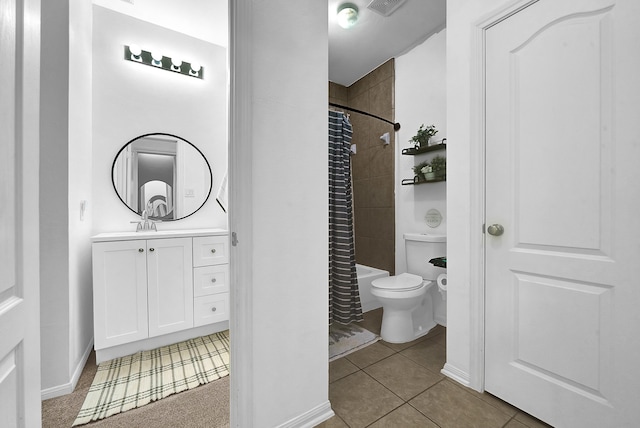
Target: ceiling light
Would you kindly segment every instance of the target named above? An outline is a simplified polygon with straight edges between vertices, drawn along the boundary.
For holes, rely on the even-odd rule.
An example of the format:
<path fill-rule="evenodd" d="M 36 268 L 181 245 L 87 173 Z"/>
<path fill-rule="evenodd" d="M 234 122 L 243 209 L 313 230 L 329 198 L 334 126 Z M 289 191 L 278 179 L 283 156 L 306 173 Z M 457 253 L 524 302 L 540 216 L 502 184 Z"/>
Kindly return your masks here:
<path fill-rule="evenodd" d="M 343 28 L 347 29 L 353 27 L 356 23 L 358 19 L 358 7 L 351 3 L 345 3 L 340 5 L 337 12 L 338 18 L 338 24 Z"/>

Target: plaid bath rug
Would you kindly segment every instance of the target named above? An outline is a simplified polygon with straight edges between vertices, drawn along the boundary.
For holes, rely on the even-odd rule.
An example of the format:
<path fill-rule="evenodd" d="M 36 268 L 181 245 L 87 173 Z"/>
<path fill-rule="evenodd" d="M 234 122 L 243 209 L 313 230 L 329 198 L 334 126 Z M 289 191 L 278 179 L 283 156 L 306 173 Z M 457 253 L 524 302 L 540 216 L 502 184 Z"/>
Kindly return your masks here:
<path fill-rule="evenodd" d="M 141 352 L 101 363 L 81 409 L 73 425 L 78 426 L 135 408 L 140 407 L 173 394 L 196 387 L 229 375 L 229 331 L 223 331 L 218 333 L 193 339 L 152 350 Z"/>

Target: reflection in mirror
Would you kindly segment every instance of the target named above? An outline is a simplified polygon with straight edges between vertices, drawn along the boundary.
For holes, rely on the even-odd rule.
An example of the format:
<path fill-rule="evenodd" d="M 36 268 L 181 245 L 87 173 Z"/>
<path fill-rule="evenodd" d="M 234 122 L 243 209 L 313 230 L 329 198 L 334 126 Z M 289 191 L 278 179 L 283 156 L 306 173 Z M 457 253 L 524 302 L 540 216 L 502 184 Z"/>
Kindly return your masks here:
<path fill-rule="evenodd" d="M 142 216 L 145 211 L 150 219 L 163 221 L 180 219 L 191 215 L 204 205 L 210 194 L 212 185 L 212 173 L 208 162 L 201 152 L 188 141 L 173 135 L 156 133 L 141 136 L 129 142 L 121 149 L 113 163 L 112 176 L 114 188 L 119 197 L 132 211 Z"/>

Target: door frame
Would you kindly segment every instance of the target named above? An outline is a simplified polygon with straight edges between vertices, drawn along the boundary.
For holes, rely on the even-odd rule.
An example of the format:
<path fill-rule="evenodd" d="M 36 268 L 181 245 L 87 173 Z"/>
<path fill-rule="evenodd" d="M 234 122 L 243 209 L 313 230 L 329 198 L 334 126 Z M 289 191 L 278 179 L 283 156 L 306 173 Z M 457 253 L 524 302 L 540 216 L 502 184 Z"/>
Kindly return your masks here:
<path fill-rule="evenodd" d="M 230 326 L 231 342 L 230 363 L 233 373 L 230 377 L 230 427 L 250 427 L 254 426 L 253 319 L 253 278 L 252 271 L 249 267 L 253 265 L 253 229 L 252 222 L 253 208 L 252 171 L 253 155 L 251 148 L 253 118 L 252 111 L 252 62 L 253 54 L 252 45 L 253 9 L 251 0 L 228 0 L 229 41 L 228 56 L 229 89 L 228 98 L 229 113 L 228 118 L 228 177 L 229 203 L 228 218 L 230 237 Z M 240 244 L 236 246 L 236 235 Z"/>
<path fill-rule="evenodd" d="M 486 189 L 485 185 L 486 163 L 486 146 L 485 131 L 486 109 L 485 104 L 486 92 L 485 83 L 486 31 L 495 25 L 540 0 L 509 0 L 501 7 L 487 14 L 474 23 L 471 35 L 470 81 L 470 188 L 471 192 L 470 205 L 471 220 L 469 241 L 470 245 L 469 275 L 470 279 L 469 307 L 470 313 L 470 361 L 468 385 L 480 392 L 484 391 L 485 379 L 485 301 L 486 284 L 485 279 L 485 205 Z"/>

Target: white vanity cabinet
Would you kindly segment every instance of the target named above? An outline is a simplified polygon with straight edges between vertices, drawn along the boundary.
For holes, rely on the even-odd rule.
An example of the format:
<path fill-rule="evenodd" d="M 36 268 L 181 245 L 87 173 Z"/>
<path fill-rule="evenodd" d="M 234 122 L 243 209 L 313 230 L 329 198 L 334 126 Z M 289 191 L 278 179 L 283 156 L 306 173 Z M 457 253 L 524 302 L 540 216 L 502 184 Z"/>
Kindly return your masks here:
<path fill-rule="evenodd" d="M 228 328 L 229 304 L 228 236 L 226 231 L 214 229 L 204 230 L 161 232 L 101 234 L 92 238 L 94 307 L 94 344 L 98 362 L 152 348 L 223 330 Z"/>

